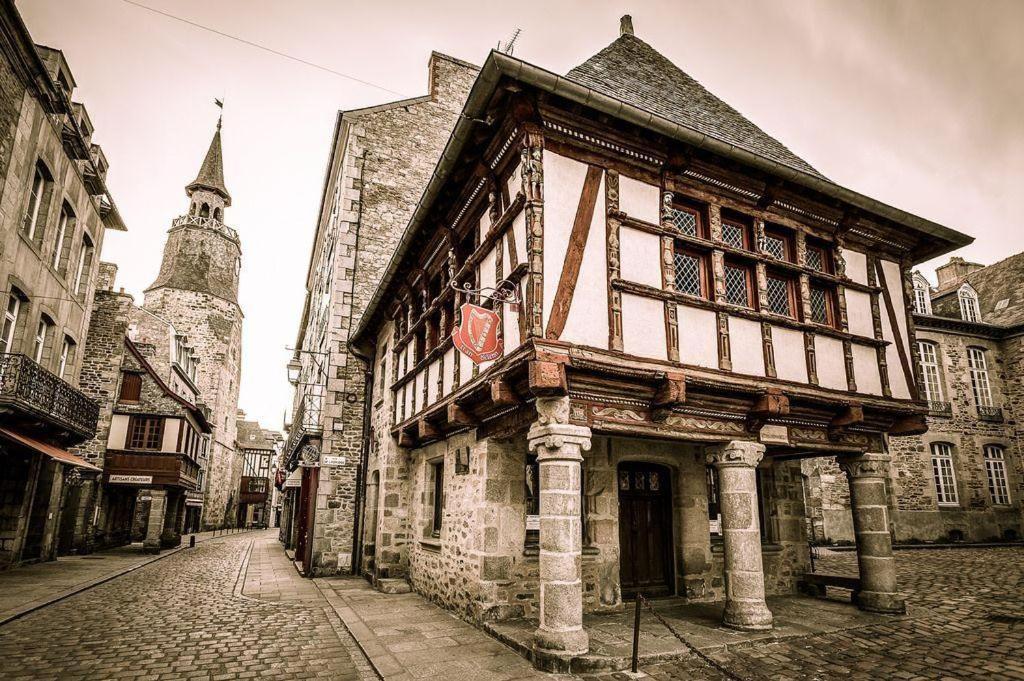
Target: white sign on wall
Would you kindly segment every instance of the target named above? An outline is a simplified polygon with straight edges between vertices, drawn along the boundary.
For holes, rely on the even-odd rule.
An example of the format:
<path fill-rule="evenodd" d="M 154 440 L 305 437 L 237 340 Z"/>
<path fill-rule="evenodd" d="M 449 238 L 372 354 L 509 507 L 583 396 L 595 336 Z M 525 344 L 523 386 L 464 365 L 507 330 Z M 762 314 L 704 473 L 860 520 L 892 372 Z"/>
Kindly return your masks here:
<path fill-rule="evenodd" d="M 526 531 L 540 531 L 540 515 L 526 515 Z"/>
<path fill-rule="evenodd" d="M 346 457 L 344 456 L 322 455 L 320 461 L 320 466 L 341 466 L 346 464 Z"/>
<path fill-rule="evenodd" d="M 153 481 L 153 475 L 133 475 L 113 474 L 108 477 L 108 483 L 133 484 L 151 484 Z"/>

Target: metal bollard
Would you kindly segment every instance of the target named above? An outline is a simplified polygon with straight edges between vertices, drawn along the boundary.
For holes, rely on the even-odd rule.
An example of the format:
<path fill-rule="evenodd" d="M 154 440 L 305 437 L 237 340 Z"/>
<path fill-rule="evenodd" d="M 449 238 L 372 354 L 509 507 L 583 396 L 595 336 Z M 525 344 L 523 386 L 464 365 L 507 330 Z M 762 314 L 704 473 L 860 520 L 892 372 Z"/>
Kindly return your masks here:
<path fill-rule="evenodd" d="M 189 546 L 189 548 L 194 548 L 196 545 L 196 538 L 194 534 L 190 535 Z"/>
<path fill-rule="evenodd" d="M 632 657 L 631 672 L 638 673 L 638 653 L 640 625 L 641 605 L 642 595 L 638 593 L 635 599 L 635 608 L 633 634 Z"/>

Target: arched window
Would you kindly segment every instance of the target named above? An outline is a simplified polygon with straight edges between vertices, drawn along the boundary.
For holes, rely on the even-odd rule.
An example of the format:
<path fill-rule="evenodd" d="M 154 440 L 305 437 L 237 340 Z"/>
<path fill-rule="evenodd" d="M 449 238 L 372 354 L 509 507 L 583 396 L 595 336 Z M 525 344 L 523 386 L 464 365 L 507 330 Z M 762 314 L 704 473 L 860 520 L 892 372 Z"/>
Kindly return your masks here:
<path fill-rule="evenodd" d="M 91 237 L 87 234 L 83 234 L 79 254 L 79 258 L 72 290 L 77 295 L 84 296 L 88 288 L 90 271 L 94 254 L 94 245 Z"/>
<path fill-rule="evenodd" d="M 958 497 L 955 472 L 953 462 L 953 447 L 948 443 L 933 443 L 931 447 L 933 474 L 935 483 L 937 504 L 941 506 L 953 506 L 958 505 Z"/>
<path fill-rule="evenodd" d="M 977 294 L 969 284 L 965 284 L 958 290 L 958 296 L 962 319 L 971 322 L 981 322 L 981 317 L 978 298 Z"/>
<path fill-rule="evenodd" d="M 76 218 L 73 209 L 66 200 L 62 205 L 59 218 L 58 225 L 51 263 L 53 267 L 63 274 L 66 270 L 68 257 L 75 229 Z"/>
<path fill-rule="evenodd" d="M 75 341 L 69 336 L 65 336 L 63 341 L 58 370 L 59 377 L 66 380 L 73 369 L 77 345 Z"/>
<path fill-rule="evenodd" d="M 1006 505 L 1010 504 L 1009 487 L 1007 480 L 1004 449 L 1001 445 L 991 444 L 984 446 L 984 456 L 990 494 L 993 504 Z"/>
<path fill-rule="evenodd" d="M 986 349 L 978 347 L 970 347 L 967 349 L 969 370 L 972 390 L 976 406 L 980 408 L 989 408 L 993 406 L 991 388 L 987 365 Z"/>
<path fill-rule="evenodd" d="M 943 402 L 943 395 L 941 383 L 941 373 L 938 359 L 939 355 L 938 348 L 934 342 L 923 340 L 918 342 L 918 350 L 922 379 L 922 391 L 925 398 L 931 405 Z"/>
<path fill-rule="evenodd" d="M 221 221 L 222 219 L 222 209 L 218 207 L 214 209 L 213 216 L 215 220 Z"/>
<path fill-rule="evenodd" d="M 201 207 L 199 215 L 204 218 L 208 218 L 210 214 L 209 204 L 203 203 Z"/>
<path fill-rule="evenodd" d="M 54 323 L 47 315 L 42 314 L 38 323 L 33 344 L 33 359 L 40 364 L 45 364 L 48 355 L 50 351 L 54 329 Z"/>
<path fill-rule="evenodd" d="M 15 351 L 15 342 L 18 336 L 19 322 L 23 308 L 23 303 L 28 299 L 21 291 L 12 287 L 9 292 L 0 330 L 0 353 L 11 353 Z"/>
<path fill-rule="evenodd" d="M 53 180 L 52 175 L 40 159 L 36 164 L 25 213 L 23 219 L 23 231 L 28 238 L 38 244 L 42 242 L 45 229 L 45 222 L 53 187 Z"/>
<path fill-rule="evenodd" d="M 192 215 L 196 215 L 198 211 L 198 207 L 196 203 L 192 202 L 190 207 L 189 214 Z"/>
<path fill-rule="evenodd" d="M 924 314 L 928 315 L 932 314 L 930 295 L 930 286 L 926 278 L 918 272 L 914 272 L 913 279 L 914 298 L 913 302 L 914 306 L 914 311 L 919 314 Z"/>

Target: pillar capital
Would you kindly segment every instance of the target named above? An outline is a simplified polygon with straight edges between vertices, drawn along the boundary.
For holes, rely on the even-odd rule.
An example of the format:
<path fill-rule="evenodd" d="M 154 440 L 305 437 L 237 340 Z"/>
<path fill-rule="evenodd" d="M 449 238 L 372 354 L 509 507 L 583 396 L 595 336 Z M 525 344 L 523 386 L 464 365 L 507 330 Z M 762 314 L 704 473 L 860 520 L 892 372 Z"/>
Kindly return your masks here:
<path fill-rule="evenodd" d="M 864 454 L 838 457 L 837 462 L 850 479 L 875 478 L 885 478 L 888 474 L 891 457 L 884 453 L 866 453 Z"/>
<path fill-rule="evenodd" d="M 539 461 L 550 460 L 569 460 L 582 461 L 582 451 L 588 451 L 591 447 L 591 432 L 590 427 L 568 424 L 569 397 L 537 397 L 536 404 L 538 418 L 531 427 L 527 436 L 530 450 L 536 453 Z"/>
<path fill-rule="evenodd" d="M 754 468 L 759 464 L 763 457 L 766 449 L 765 445 L 758 442 L 741 440 L 734 440 L 721 445 L 710 447 L 706 450 L 706 458 L 707 464 L 720 468 L 731 467 L 743 467 Z"/>

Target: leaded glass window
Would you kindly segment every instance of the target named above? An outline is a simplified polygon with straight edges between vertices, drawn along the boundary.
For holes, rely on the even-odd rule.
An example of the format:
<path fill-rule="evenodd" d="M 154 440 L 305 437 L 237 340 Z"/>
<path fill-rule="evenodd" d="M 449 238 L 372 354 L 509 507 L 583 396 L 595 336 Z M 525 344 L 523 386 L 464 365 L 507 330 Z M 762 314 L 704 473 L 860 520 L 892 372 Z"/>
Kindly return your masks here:
<path fill-rule="evenodd" d="M 968 350 L 968 360 L 972 389 L 976 406 L 981 407 L 991 407 L 993 403 L 985 353 L 983 349 L 971 346 Z"/>
<path fill-rule="evenodd" d="M 830 323 L 829 316 L 828 293 L 824 288 L 817 286 L 810 286 L 810 301 L 811 321 L 820 324 L 827 325 Z"/>
<path fill-rule="evenodd" d="M 779 260 L 786 260 L 786 245 L 784 240 L 778 236 L 770 234 L 766 234 L 763 239 L 762 244 L 762 250 L 767 254 Z"/>
<path fill-rule="evenodd" d="M 737 249 L 742 249 L 746 248 L 744 233 L 745 230 L 743 226 L 735 223 L 727 222 L 722 222 L 722 231 L 723 241 L 730 246 Z"/>
<path fill-rule="evenodd" d="M 699 257 L 691 253 L 676 251 L 674 256 L 675 270 L 675 276 L 674 280 L 676 291 L 695 296 L 702 296 L 701 275 L 701 265 Z"/>
<path fill-rule="evenodd" d="M 952 455 L 952 446 L 945 443 L 935 443 L 931 445 L 932 453 L 933 474 L 935 483 L 937 503 L 941 505 L 958 505 L 958 497 Z"/>
<path fill-rule="evenodd" d="M 972 288 L 965 284 L 958 292 L 958 296 L 961 312 L 962 319 L 969 322 L 980 322 L 981 318 L 978 298 L 976 293 Z"/>
<path fill-rule="evenodd" d="M 792 313 L 790 294 L 790 285 L 787 280 L 774 277 L 767 277 L 767 299 L 768 309 L 775 314 L 791 317 Z"/>
<path fill-rule="evenodd" d="M 674 207 L 669 209 L 669 222 L 681 233 L 688 236 L 695 237 L 699 237 L 699 215 L 694 211 Z"/>
<path fill-rule="evenodd" d="M 806 262 L 807 266 L 817 271 L 824 271 L 824 259 L 821 249 L 811 247 L 806 250 Z"/>
<path fill-rule="evenodd" d="M 733 266 L 727 264 L 725 267 L 725 286 L 726 302 L 735 305 L 746 307 L 751 307 L 749 293 L 749 286 L 748 273 L 746 269 L 742 267 Z"/>
<path fill-rule="evenodd" d="M 931 403 L 942 402 L 943 400 L 938 359 L 938 352 L 936 344 L 928 341 L 919 341 L 918 346 L 919 357 L 922 376 L 922 385 L 925 399 Z"/>
<path fill-rule="evenodd" d="M 1003 446 L 995 445 L 987 445 L 983 448 L 990 495 L 994 504 L 1001 505 L 1008 505 L 1010 501 Z"/>

